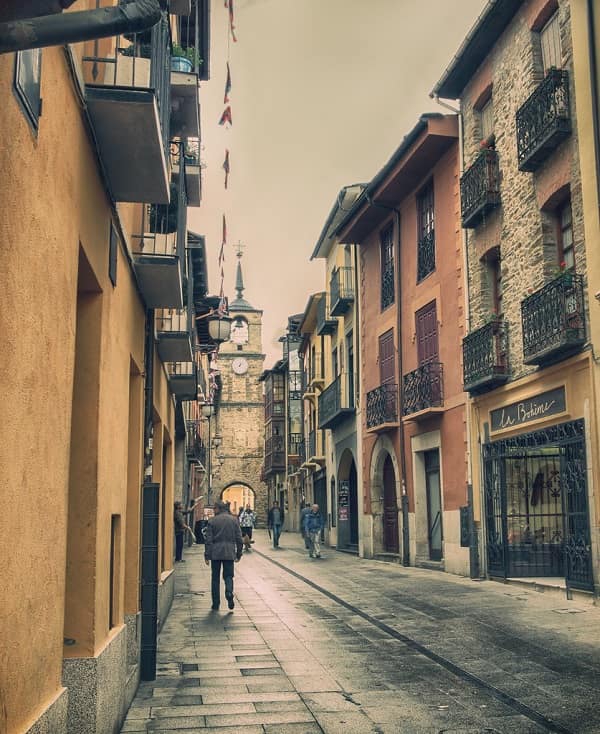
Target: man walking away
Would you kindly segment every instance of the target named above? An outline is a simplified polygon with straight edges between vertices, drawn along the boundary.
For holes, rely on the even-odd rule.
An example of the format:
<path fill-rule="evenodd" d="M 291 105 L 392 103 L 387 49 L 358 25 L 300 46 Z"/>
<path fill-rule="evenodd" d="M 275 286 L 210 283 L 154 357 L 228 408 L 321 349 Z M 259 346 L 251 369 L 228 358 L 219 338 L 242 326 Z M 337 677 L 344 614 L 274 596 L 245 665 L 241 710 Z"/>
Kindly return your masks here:
<path fill-rule="evenodd" d="M 310 539 L 305 529 L 305 519 L 307 515 L 311 512 L 311 506 L 307 504 L 300 512 L 300 529 L 303 539 L 304 539 L 305 549 L 310 549 Z"/>
<path fill-rule="evenodd" d="M 272 530 L 273 548 L 275 549 L 279 548 L 279 539 L 284 519 L 284 513 L 283 508 L 280 508 L 278 502 L 274 500 L 273 505 L 268 514 L 268 528 Z"/>
<path fill-rule="evenodd" d="M 233 589 L 234 563 L 239 561 L 242 555 L 243 546 L 241 531 L 237 519 L 230 514 L 226 503 L 222 501 L 217 501 L 214 506 L 215 516 L 209 520 L 205 536 L 205 563 L 211 566 L 211 579 L 212 611 L 218 611 L 220 604 L 220 575 L 221 567 L 225 588 L 225 596 L 227 600 L 229 609 L 234 609 L 234 593 Z"/>
<path fill-rule="evenodd" d="M 324 521 L 319 509 L 318 504 L 313 504 L 310 511 L 305 517 L 305 530 L 310 542 L 309 552 L 309 556 L 319 558 L 321 557 L 321 551 L 320 547 L 321 533 L 324 527 Z"/>
<path fill-rule="evenodd" d="M 248 502 L 245 509 L 242 510 L 239 516 L 239 521 L 244 545 L 246 552 L 251 550 L 252 537 L 253 529 L 256 523 L 256 516 Z"/>

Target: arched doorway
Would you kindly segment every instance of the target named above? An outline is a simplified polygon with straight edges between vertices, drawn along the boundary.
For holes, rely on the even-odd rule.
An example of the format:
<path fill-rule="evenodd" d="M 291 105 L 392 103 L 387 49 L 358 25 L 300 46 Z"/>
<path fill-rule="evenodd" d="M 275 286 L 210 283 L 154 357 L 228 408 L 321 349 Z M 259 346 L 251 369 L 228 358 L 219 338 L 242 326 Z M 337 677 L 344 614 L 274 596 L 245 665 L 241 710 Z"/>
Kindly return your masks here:
<path fill-rule="evenodd" d="M 226 502 L 230 502 L 230 510 L 232 514 L 237 515 L 242 507 L 245 507 L 248 503 L 253 510 L 255 507 L 255 494 L 253 489 L 247 485 L 240 483 L 233 483 L 224 489 L 221 494 L 221 499 Z"/>
<path fill-rule="evenodd" d="M 338 536 L 338 546 L 358 550 L 359 534 L 358 480 L 356 466 L 352 452 L 347 448 L 341 456 L 338 469 L 338 487 L 337 508 L 339 525 Z"/>
<path fill-rule="evenodd" d="M 385 552 L 394 553 L 399 553 L 398 512 L 396 489 L 396 480 L 393 462 L 388 453 L 384 461 L 383 470 L 383 532 L 384 548 Z"/>

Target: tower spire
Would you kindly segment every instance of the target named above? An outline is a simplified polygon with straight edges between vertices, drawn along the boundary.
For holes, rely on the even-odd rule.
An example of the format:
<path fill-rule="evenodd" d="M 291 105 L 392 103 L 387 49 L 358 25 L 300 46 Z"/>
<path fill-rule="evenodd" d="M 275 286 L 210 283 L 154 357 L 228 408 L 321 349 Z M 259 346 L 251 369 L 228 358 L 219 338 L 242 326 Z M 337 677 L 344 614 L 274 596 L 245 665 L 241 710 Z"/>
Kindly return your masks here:
<path fill-rule="evenodd" d="M 238 259 L 236 274 L 236 282 L 235 286 L 236 290 L 236 298 L 234 302 L 229 304 L 231 310 L 254 310 L 252 306 L 244 299 L 243 294 L 244 290 L 245 290 L 241 263 L 241 259 L 243 255 L 244 245 L 239 241 L 238 241 L 235 252 Z"/>

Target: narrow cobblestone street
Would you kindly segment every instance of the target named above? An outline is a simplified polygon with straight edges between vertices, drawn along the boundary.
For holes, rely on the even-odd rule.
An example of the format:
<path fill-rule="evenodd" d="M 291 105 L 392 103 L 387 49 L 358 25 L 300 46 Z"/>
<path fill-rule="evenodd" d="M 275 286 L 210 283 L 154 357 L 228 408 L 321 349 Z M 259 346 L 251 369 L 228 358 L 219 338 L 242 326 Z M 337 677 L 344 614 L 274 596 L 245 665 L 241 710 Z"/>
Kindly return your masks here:
<path fill-rule="evenodd" d="M 141 685 L 122 732 L 167 732 L 186 731 L 257 734 L 343 734 L 436 732 L 517 734 L 550 731 L 584 734 L 600 731 L 600 718 L 594 682 L 600 671 L 600 611 L 585 600 L 568 603 L 561 595 L 492 582 L 477 582 L 437 572 L 368 561 L 325 548 L 323 560 L 308 559 L 297 534 L 283 533 L 281 551 L 271 550 L 265 533 L 257 532 L 255 549 L 236 566 L 236 610 L 210 612 L 209 570 L 203 563 L 203 545 L 186 551 L 187 563 L 178 565 L 175 602 L 159 638 L 157 680 Z"/>

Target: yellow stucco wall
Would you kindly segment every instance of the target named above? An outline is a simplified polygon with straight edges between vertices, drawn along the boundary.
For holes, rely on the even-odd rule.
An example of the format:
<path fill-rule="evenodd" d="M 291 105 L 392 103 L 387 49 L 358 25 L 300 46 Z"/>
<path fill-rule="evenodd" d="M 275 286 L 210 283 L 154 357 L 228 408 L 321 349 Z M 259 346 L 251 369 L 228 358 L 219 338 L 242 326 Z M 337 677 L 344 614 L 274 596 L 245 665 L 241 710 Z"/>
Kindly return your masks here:
<path fill-rule="evenodd" d="M 0 731 L 22 731 L 32 724 L 61 690 L 62 656 L 93 655 L 103 648 L 123 622 L 123 614 L 138 612 L 139 544 L 139 501 L 142 466 L 144 334 L 144 310 L 125 252 L 119 250 L 116 289 L 107 277 L 111 210 L 62 48 L 43 49 L 41 94 L 44 104 L 38 134 L 34 134 L 13 92 L 14 54 L 0 56 L 0 171 L 0 203 L 4 213 L 0 227 L 0 332 L 4 338 L 0 375 L 0 458 L 1 472 L 0 555 L 4 563 L 0 619 Z M 163 365 L 155 360 L 155 411 L 165 426 L 165 436 L 174 436 L 174 410 Z M 120 551 L 116 553 L 119 577 L 114 630 L 109 631 L 109 585 L 111 518 L 120 515 Z M 73 414 L 88 431 L 70 442 L 75 365 L 79 366 L 76 394 L 80 400 Z M 78 296 L 79 253 L 95 293 Z M 169 475 L 166 488 L 172 508 L 173 478 Z M 77 640 L 75 646 L 63 647 L 63 635 Z M 90 325 L 76 336 L 78 312 L 82 324 Z M 172 509 L 166 525 L 172 533 Z"/>

